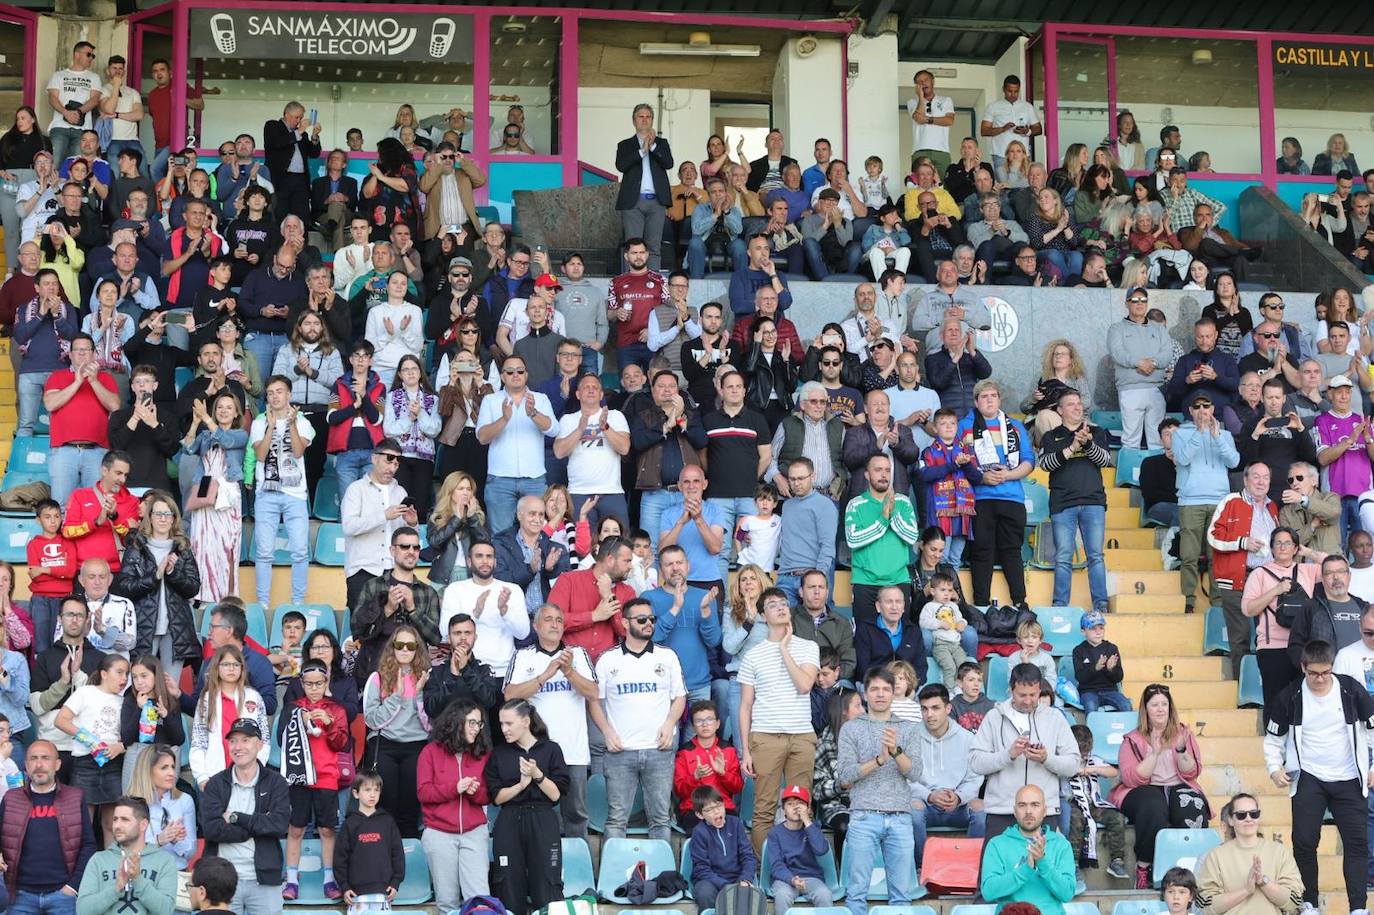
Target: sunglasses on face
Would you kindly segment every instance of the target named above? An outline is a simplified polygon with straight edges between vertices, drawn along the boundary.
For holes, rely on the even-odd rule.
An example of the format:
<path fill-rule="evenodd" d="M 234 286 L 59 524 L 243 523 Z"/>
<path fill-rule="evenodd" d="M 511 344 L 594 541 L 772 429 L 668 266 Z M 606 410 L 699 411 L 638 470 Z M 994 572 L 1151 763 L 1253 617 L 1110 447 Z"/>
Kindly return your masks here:
<path fill-rule="evenodd" d="M 388 453 L 382 453 L 378 455 L 387 463 L 398 463 L 400 456 L 396 454 Z"/>
<path fill-rule="evenodd" d="M 469 278 L 473 275 L 469 272 L 465 271 L 456 271 L 449 274 L 450 278 Z"/>
<path fill-rule="evenodd" d="M 420 544 L 418 543 L 398 543 L 393 545 L 395 549 L 403 551 L 418 551 L 420 548 Z"/>
<path fill-rule="evenodd" d="M 1301 474 L 1295 474 L 1287 477 L 1287 483 L 1301 482 L 1306 479 L 1305 475 Z"/>
<path fill-rule="evenodd" d="M 515 376 L 528 374 L 525 369 L 512 369 L 510 370 L 503 370 L 502 375 Z"/>
<path fill-rule="evenodd" d="M 1202 402 L 1193 404 L 1192 409 L 1211 409 L 1213 406 L 1213 404 L 1209 402 Z"/>
<path fill-rule="evenodd" d="M 653 615 L 637 615 L 639 616 L 629 617 L 632 622 L 642 625 L 646 623 L 654 623 L 657 617 Z"/>
<path fill-rule="evenodd" d="M 1232 810 L 1233 819 L 1240 820 L 1250 819 L 1258 821 L 1262 812 L 1258 809 L 1244 811 Z"/>
<path fill-rule="evenodd" d="M 838 367 L 842 365 L 842 361 L 832 360 L 824 360 L 821 364 L 822 366 L 831 367 Z"/>
<path fill-rule="evenodd" d="M 1280 338 L 1281 334 L 1276 332 L 1263 332 L 1258 334 L 1261 338 L 1266 339 L 1276 339 Z"/>
<path fill-rule="evenodd" d="M 459 333 L 463 335 L 474 335 L 478 333 L 478 330 L 473 328 L 462 328 Z"/>
<path fill-rule="evenodd" d="M 1272 302 L 1261 306 L 1264 308 L 1275 310 L 1285 310 L 1286 305 L 1282 302 Z"/>
<path fill-rule="evenodd" d="M 1370 630 L 1361 628 L 1361 635 L 1367 638 L 1374 638 L 1374 630 Z"/>
<path fill-rule="evenodd" d="M 393 649 L 397 651 L 416 651 L 418 648 L 418 643 L 413 641 L 394 641 L 392 644 Z"/>
<path fill-rule="evenodd" d="M 1131 303 L 1144 303 L 1148 302 L 1148 298 L 1141 296 L 1132 296 L 1127 301 Z"/>

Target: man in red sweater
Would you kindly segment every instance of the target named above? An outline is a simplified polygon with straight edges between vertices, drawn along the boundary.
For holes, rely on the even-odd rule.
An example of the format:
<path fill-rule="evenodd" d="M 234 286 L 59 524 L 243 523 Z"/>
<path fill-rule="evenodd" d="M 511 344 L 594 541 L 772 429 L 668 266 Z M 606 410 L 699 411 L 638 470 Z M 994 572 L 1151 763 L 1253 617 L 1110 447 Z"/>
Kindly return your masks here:
<path fill-rule="evenodd" d="M 124 486 L 131 466 L 128 455 L 121 451 L 108 451 L 100 464 L 100 480 L 93 486 L 74 490 L 68 500 L 62 534 L 74 543 L 78 567 L 86 558 L 101 558 L 108 562 L 112 573 L 120 569 L 120 540 L 139 524 L 141 503 Z"/>
<path fill-rule="evenodd" d="M 670 296 L 662 275 L 648 268 L 649 252 L 643 239 L 631 238 L 624 243 L 624 255 L 629 271 L 614 277 L 609 286 L 607 300 L 608 318 L 615 329 L 618 366 L 623 366 L 631 362 L 647 369 L 652 353 L 648 346 L 648 323 L 650 314 L 659 306 L 670 304 Z"/>
<path fill-rule="evenodd" d="M 52 498 L 62 505 L 78 487 L 93 486 L 100 475 L 100 461 L 110 446 L 108 432 L 109 416 L 122 405 L 117 385 L 110 373 L 101 369 L 96 357 L 94 340 L 88 334 L 80 333 L 72 338 L 69 351 L 70 367 L 53 371 L 44 384 L 43 403 L 50 415 L 50 433 L 51 449 L 48 460 Z"/>
<path fill-rule="evenodd" d="M 632 568 L 633 553 L 631 545 L 624 538 L 607 538 L 597 549 L 595 563 L 591 568 L 565 573 L 558 578 L 548 597 L 548 602 L 563 608 L 565 628 L 563 640 L 566 645 L 584 648 L 594 664 L 599 655 L 625 637 L 626 629 L 620 606 L 635 596 L 633 589 L 624 582 Z"/>

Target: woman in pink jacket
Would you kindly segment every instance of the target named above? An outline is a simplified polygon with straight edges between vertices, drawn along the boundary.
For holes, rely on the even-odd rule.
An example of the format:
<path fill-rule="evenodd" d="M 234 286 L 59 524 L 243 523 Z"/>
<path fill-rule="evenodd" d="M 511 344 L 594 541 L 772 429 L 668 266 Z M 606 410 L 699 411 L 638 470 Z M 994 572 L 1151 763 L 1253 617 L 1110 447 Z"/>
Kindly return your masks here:
<path fill-rule="evenodd" d="M 1119 753 L 1120 783 L 1111 791 L 1109 802 L 1123 813 L 1135 827 L 1136 889 L 1150 889 L 1156 835 L 1163 828 L 1203 828 L 1211 817 L 1208 802 L 1198 780 L 1203 766 L 1197 741 L 1187 725 L 1180 723 L 1168 685 L 1153 683 L 1144 688 L 1140 702 L 1137 728 L 1125 735 Z"/>
<path fill-rule="evenodd" d="M 488 894 L 488 826 L 484 807 L 490 802 L 483 772 L 491 747 L 484 710 L 471 700 L 458 700 L 450 704 L 439 714 L 431 732 L 432 741 L 420 752 L 417 765 L 418 794 L 425 825 L 421 843 L 428 862 L 440 915 L 456 914 L 465 898 Z"/>
<path fill-rule="evenodd" d="M 1301 675 L 1288 652 L 1289 628 L 1280 622 L 1280 614 L 1291 623 L 1289 612 L 1279 605 L 1293 600 L 1289 595 L 1309 600 L 1320 577 L 1320 563 L 1326 555 L 1300 545 L 1300 535 L 1290 527 L 1275 527 L 1270 537 L 1271 561 L 1254 569 L 1247 577 L 1242 597 L 1242 610 L 1246 617 L 1256 617 L 1255 655 L 1261 677 L 1263 695 L 1266 706 L 1286 686 Z"/>

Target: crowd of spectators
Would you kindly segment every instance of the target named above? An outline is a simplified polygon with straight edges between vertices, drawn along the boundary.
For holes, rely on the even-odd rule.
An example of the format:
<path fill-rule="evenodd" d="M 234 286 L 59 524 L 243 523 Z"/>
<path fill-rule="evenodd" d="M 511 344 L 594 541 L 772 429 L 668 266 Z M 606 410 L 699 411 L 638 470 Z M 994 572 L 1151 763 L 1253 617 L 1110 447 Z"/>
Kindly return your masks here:
<path fill-rule="evenodd" d="M 932 826 L 988 837 L 979 888 L 986 899 L 1059 912 L 1103 853 L 1109 876 L 1149 888 L 1159 830 L 1212 823 L 1201 745 L 1165 684 L 1122 695 L 1129 658 L 1109 639 L 1103 473 L 1119 444 L 1158 450 L 1140 467 L 1144 509 L 1174 543 L 1188 613 L 1204 577 L 1229 626 L 1233 678 L 1254 633 L 1266 704 L 1265 769 L 1293 798 L 1292 850 L 1259 837 L 1256 799 L 1237 793 L 1219 814 L 1228 841 L 1163 887 L 1169 909 L 1290 913 L 1317 902 L 1317 844 L 1327 808 L 1340 832 L 1349 907 L 1365 909 L 1369 729 L 1374 729 L 1374 545 L 1363 510 L 1371 484 L 1369 324 L 1346 289 L 1325 293 L 1316 327 L 1295 327 L 1272 292 L 1252 315 L 1236 286 L 1255 251 L 1214 226 L 1223 208 L 1188 186 L 1176 127 L 1146 153 L 1128 111 L 1099 149 L 1074 148 L 1052 172 L 1027 154 L 1042 125 L 1013 76 L 979 124 L 991 161 L 970 137 L 949 157 L 952 105 L 918 72 L 911 176 L 896 183 L 872 157 L 856 180 L 821 138 L 805 171 L 773 130 L 762 159 L 734 162 L 720 137 L 670 185 L 673 156 L 645 104 L 618 149 L 624 268 L 601 296 L 577 253 L 555 262 L 476 218 L 468 117 L 458 108 L 428 123 L 404 107 L 362 185 L 344 176 L 342 149 L 312 178 L 320 128 L 295 101 L 264 126 L 265 164 L 247 134 L 226 142 L 213 176 L 177 151 L 154 186 L 136 139 L 117 132 L 102 154 L 91 117 L 144 116 L 114 57 L 101 84 L 84 41 L 49 90 L 55 120 L 46 137 L 28 108 L 0 140 L 4 168 L 34 172 L 16 193 L 14 271 L 0 289 L 0 322 L 13 330 L 21 437 L 48 416 L 50 493 L 36 501 L 27 604 L 11 600 L 15 569 L 0 562 L 0 820 L 6 889 L 19 911 L 168 913 L 176 879 L 205 843 L 190 884 L 195 907 L 269 914 L 300 895 L 304 836 L 319 836 L 325 896 L 365 909 L 389 901 L 406 877 L 402 840 L 419 836 L 442 913 L 489 892 L 518 915 L 563 898 L 560 838 L 587 835 L 591 775 L 605 780 L 606 837 L 625 836 L 639 795 L 651 839 L 687 831 L 698 906 L 762 875 L 779 907 L 832 902 L 819 859 L 836 851 L 851 912 L 864 915 L 871 871 L 881 864 L 894 905 L 914 898 Z M 1117 442 L 1093 422 L 1082 357 L 1067 339 L 1048 344 L 1035 390 L 1014 416 L 977 337 L 990 316 L 967 285 L 994 280 L 1005 262 L 1024 285 L 1130 286 L 1107 342 L 1125 429 Z M 1076 540 L 1085 546 L 1089 598 L 1069 678 L 1061 676 L 1026 596 L 1027 477 L 1047 474 L 1056 607 L 1069 604 Z M 292 604 L 308 599 L 311 514 L 339 513 L 349 622 L 343 638 L 284 608 L 266 644 L 251 637 L 249 598 L 269 607 L 277 554 L 285 549 Z M 790 320 L 789 272 L 850 275 L 867 263 L 874 281 L 855 278 L 854 311 L 805 340 Z M 1190 280 L 1215 293 L 1183 354 L 1149 308 L 1149 288 Z M 1114 767 L 1062 707 L 1067 693 L 1084 709 L 1137 712 Z M 719 257 L 733 265 L 726 301 L 690 305 L 690 286 Z M 239 594 L 244 519 L 253 518 L 253 594 Z M 989 700 L 979 660 L 1004 654 L 1011 674 Z M 522 113 L 512 108 L 500 151 L 525 151 Z M 852 606 L 837 607 L 835 571 L 849 568 Z M 739 821 L 747 778 L 754 788 L 751 830 Z M 912 262 L 936 288 L 906 292 Z M 608 390 L 599 369 L 612 353 L 620 380 Z M 1124 823 L 1133 825 L 1135 874 L 1128 873 Z M 1128 189 L 1121 170 L 1159 164 Z M 1011 601 L 991 598 L 999 566 Z"/>

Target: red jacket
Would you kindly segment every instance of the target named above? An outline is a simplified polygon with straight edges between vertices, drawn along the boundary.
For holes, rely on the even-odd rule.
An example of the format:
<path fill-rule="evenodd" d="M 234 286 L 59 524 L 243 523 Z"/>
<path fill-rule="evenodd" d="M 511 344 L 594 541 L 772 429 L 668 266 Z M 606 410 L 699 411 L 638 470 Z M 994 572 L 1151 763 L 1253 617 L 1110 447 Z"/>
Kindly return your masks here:
<path fill-rule="evenodd" d="M 73 582 L 79 569 L 75 544 L 60 534 L 53 536 L 39 534 L 29 541 L 27 548 L 27 562 L 29 569 L 31 595 L 49 597 L 64 597 L 72 593 Z"/>
<path fill-rule="evenodd" d="M 351 737 L 347 712 L 335 701 L 326 696 L 316 704 L 303 697 L 295 701 L 294 706 L 308 710 L 323 710 L 331 716 L 331 723 L 323 725 L 321 734 L 309 736 L 310 748 L 316 776 L 315 789 L 337 790 L 339 777 L 338 754 L 348 747 Z"/>
<path fill-rule="evenodd" d="M 454 755 L 437 743 L 430 742 L 420 751 L 416 772 L 417 794 L 422 807 L 426 826 L 451 834 L 463 834 L 484 825 L 486 821 L 485 807 L 490 801 L 483 771 L 489 755 L 477 756 L 469 754 Z M 477 790 L 471 795 L 458 793 L 457 784 L 460 779 L 469 776 L 478 778 Z"/>
<path fill-rule="evenodd" d="M 1208 542 L 1212 549 L 1212 575 L 1219 589 L 1239 591 L 1244 587 L 1247 574 L 1248 539 L 1252 524 L 1254 505 L 1241 494 L 1232 493 L 1226 496 L 1218 505 L 1212 517 L 1208 532 Z M 1274 500 L 1266 500 L 1266 508 L 1277 525 L 1278 509 Z"/>
<path fill-rule="evenodd" d="M 346 452 L 354 419 L 359 417 L 353 405 L 354 396 L 349 383 L 353 373 L 348 372 L 335 381 L 333 399 L 328 416 L 327 452 L 333 454 Z M 369 381 L 364 401 L 373 405 L 374 422 L 364 413 L 361 418 L 374 446 L 383 438 L 382 419 L 379 407 L 386 395 L 385 388 L 376 372 L 369 371 Z"/>
<path fill-rule="evenodd" d="M 596 572 L 594 567 L 565 573 L 559 576 L 549 594 L 548 601 L 563 608 L 565 624 L 564 641 L 567 645 L 581 647 L 586 650 L 593 665 L 603 652 L 611 648 L 626 635 L 624 616 L 618 613 L 607 620 L 593 621 L 592 615 L 601 598 L 596 582 Z M 623 605 L 636 596 L 633 589 L 623 582 L 613 585 L 613 594 Z"/>
<path fill-rule="evenodd" d="M 112 573 L 120 570 L 121 539 L 139 524 L 139 500 L 124 487 L 115 495 L 116 517 L 112 522 L 106 517 L 97 493 L 104 490 L 97 482 L 93 487 L 76 489 L 70 497 L 62 530 L 63 535 L 74 543 L 78 568 L 87 558 L 100 558 L 108 561 Z"/>
<path fill-rule="evenodd" d="M 679 797 L 679 809 L 684 812 L 693 810 L 691 795 L 694 789 L 706 785 L 714 787 L 723 797 L 727 811 L 735 811 L 734 796 L 743 790 L 743 775 L 736 751 L 733 747 L 721 746 L 719 738 L 710 750 L 701 747 L 698 738 L 694 737 L 687 747 L 676 753 L 673 781 L 673 792 Z M 694 773 L 698 763 L 710 768 L 712 759 L 718 750 L 723 754 L 725 772 L 722 776 L 713 770 L 703 778 L 698 779 Z"/>

